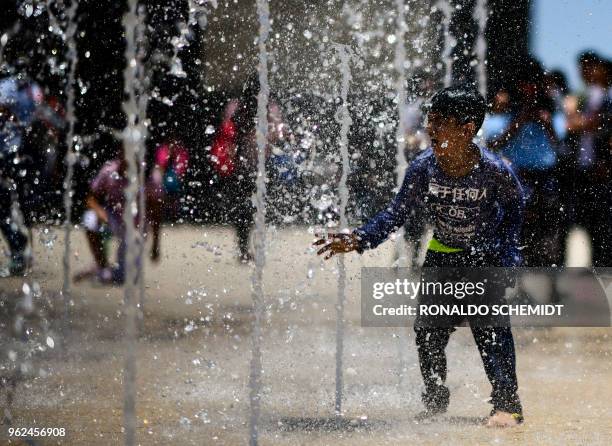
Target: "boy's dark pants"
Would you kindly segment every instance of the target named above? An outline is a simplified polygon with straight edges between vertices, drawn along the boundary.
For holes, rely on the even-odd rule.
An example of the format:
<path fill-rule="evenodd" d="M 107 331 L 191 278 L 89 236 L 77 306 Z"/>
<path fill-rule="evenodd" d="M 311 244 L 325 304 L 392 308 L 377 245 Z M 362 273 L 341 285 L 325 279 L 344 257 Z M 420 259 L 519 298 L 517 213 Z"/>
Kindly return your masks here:
<path fill-rule="evenodd" d="M 483 362 L 485 371 L 493 389 L 491 394 L 493 410 L 522 414 L 522 409 L 518 394 L 518 386 L 516 374 L 516 358 L 513 338 L 508 319 L 504 320 L 492 320 L 477 316 L 462 316 L 424 317 L 418 316 L 415 322 L 416 341 L 421 372 L 424 379 L 425 389 L 422 395 L 423 402 L 427 409 L 436 411 L 445 410 L 449 403 L 450 391 L 445 385 L 447 370 L 445 350 L 451 334 L 466 318 L 469 324 Z M 429 251 L 427 255 L 424 267 L 468 266 L 482 263 L 473 261 L 470 256 L 462 253 L 444 254 Z M 488 281 L 483 299 L 489 304 L 498 302 L 502 304 L 506 284 Z M 420 303 L 453 303 L 436 296 L 420 298 Z M 496 263 L 485 262 L 490 266 Z"/>

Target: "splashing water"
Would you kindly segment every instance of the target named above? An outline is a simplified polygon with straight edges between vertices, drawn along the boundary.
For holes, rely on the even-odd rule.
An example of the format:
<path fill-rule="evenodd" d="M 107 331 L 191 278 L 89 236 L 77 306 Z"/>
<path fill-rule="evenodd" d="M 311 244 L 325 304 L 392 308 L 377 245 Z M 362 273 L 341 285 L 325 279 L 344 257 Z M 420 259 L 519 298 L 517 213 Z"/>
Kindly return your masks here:
<path fill-rule="evenodd" d="M 270 30 L 270 24 L 268 0 L 257 0 L 257 10 L 259 21 L 259 63 L 258 68 L 260 88 L 257 100 L 257 120 L 256 137 L 258 152 L 255 207 L 256 205 L 254 242 L 255 246 L 255 266 L 252 277 L 253 291 L 252 295 L 254 316 L 252 340 L 252 354 L 249 383 L 250 396 L 249 444 L 253 446 L 258 445 L 258 436 L 261 396 L 261 378 L 262 370 L 261 347 L 261 325 L 263 321 L 264 313 L 263 272 L 265 261 L 265 214 L 266 176 L 265 164 L 266 160 L 266 148 L 268 137 L 268 100 L 269 96 L 268 73 L 268 58 L 266 44 Z"/>
<path fill-rule="evenodd" d="M 406 50 L 404 44 L 404 40 L 406 32 L 405 11 L 404 0 L 396 0 L 397 11 L 395 49 L 395 57 L 394 62 L 396 73 L 396 89 L 398 108 L 398 123 L 396 137 L 397 148 L 396 155 L 396 183 L 398 190 L 401 186 L 405 170 L 407 166 L 407 162 L 405 150 L 406 146 L 406 104 L 407 100 L 405 67 L 406 55 Z M 407 259 L 406 246 L 402 228 L 397 232 L 395 244 L 397 262 L 398 266 L 405 266 Z"/>
<path fill-rule="evenodd" d="M 4 69 L 4 50 L 7 44 L 12 37 L 18 34 L 21 28 L 21 23 L 18 21 L 14 23 L 11 29 L 7 31 L 0 36 L 0 69 Z"/>
<path fill-rule="evenodd" d="M 476 42 L 476 51 L 478 62 L 476 69 L 479 89 L 480 93 L 486 98 L 487 90 L 486 58 L 487 46 L 485 37 L 488 15 L 487 0 L 477 0 L 474 10 L 474 17 L 478 25 L 478 34 Z"/>
<path fill-rule="evenodd" d="M 68 319 L 68 313 L 70 302 L 70 266 L 71 245 L 73 180 L 74 166 L 76 159 L 76 155 L 74 149 L 74 129 L 76 120 L 75 113 L 75 86 L 74 88 L 76 68 L 78 61 L 75 36 L 77 27 L 75 17 L 78 6 L 77 0 L 73 0 L 71 5 L 67 12 L 67 18 L 68 22 L 65 35 L 67 47 L 67 56 L 70 67 L 68 74 L 66 89 L 67 100 L 66 105 L 66 118 L 68 125 L 68 130 L 66 134 L 66 141 L 67 151 L 65 157 L 65 162 L 67 169 L 64 181 L 65 239 L 63 262 L 63 277 L 62 294 L 64 302 L 64 310 L 65 314 L 63 330 L 65 330 Z"/>
<path fill-rule="evenodd" d="M 406 150 L 406 112 L 407 100 L 405 66 L 406 58 L 406 49 L 404 45 L 404 41 L 406 32 L 405 7 L 403 0 L 396 0 L 397 13 L 396 26 L 395 58 L 394 62 L 396 73 L 396 89 L 398 108 L 398 122 L 396 138 L 397 149 L 396 154 L 396 183 L 398 190 L 401 186 L 407 165 Z M 412 257 L 409 253 L 409 249 L 404 234 L 404 229 L 400 228 L 396 235 L 395 244 L 395 251 L 396 263 L 398 267 L 412 267 L 409 263 Z M 404 351 L 406 347 L 406 341 L 402 335 L 398 333 L 397 337 L 398 357 L 398 392 L 402 391 L 403 370 L 406 368 Z"/>
<path fill-rule="evenodd" d="M 337 49 L 340 55 L 342 80 L 341 81 L 341 98 L 340 121 L 341 125 L 339 146 L 342 162 L 342 172 L 339 184 L 339 192 L 340 204 L 339 208 L 340 230 L 345 231 L 348 225 L 346 211 L 349 195 L 347 180 L 349 171 L 348 134 L 350 129 L 351 119 L 348 107 L 348 95 L 351 78 L 349 49 L 343 45 L 338 45 Z M 335 402 L 335 415 L 338 417 L 342 415 L 343 377 L 343 353 L 344 331 L 344 314 L 346 279 L 346 271 L 344 254 L 339 254 L 338 259 L 338 287 L 336 311 L 336 379 Z"/>
<path fill-rule="evenodd" d="M 452 14 L 452 7 L 449 0 L 440 0 L 436 5 L 438 9 L 442 11 L 443 15 L 443 23 L 444 45 L 442 56 L 445 68 L 445 71 L 443 81 L 444 87 L 449 87 L 452 82 L 452 65 L 453 67 L 452 51 L 454 44 L 454 39 L 450 31 L 450 25 Z"/>
<path fill-rule="evenodd" d="M 199 23 L 200 28 L 204 29 L 207 24 L 207 16 L 209 12 L 207 5 L 209 5 L 216 9 L 218 6 L 217 0 L 188 0 L 188 26 L 194 26 Z"/>
<path fill-rule="evenodd" d="M 142 261 L 139 257 L 139 252 L 137 234 L 134 218 L 137 211 L 138 179 L 137 159 L 143 148 L 143 135 L 140 128 L 142 123 L 138 121 L 139 111 L 137 93 L 137 79 L 138 71 L 143 68 L 141 62 L 137 55 L 137 31 L 141 17 L 137 16 L 137 0 L 128 0 L 129 9 L 124 18 L 124 24 L 126 43 L 125 55 L 126 65 L 124 72 L 124 89 L 128 99 L 122 104 L 127 118 L 127 123 L 122 136 L 127 167 L 127 173 L 128 183 L 125 189 L 124 221 L 125 229 L 125 296 L 124 300 L 126 329 L 125 342 L 126 346 L 124 372 L 124 418 L 125 444 L 131 446 L 135 444 L 136 434 L 136 356 L 137 308 L 135 298 L 135 286 L 138 268 L 135 264 Z"/>
<path fill-rule="evenodd" d="M 140 146 L 137 157 L 138 163 L 138 177 L 140 193 L 139 198 L 139 208 L 141 211 L 139 215 L 139 227 L 140 249 L 138 267 L 139 297 L 139 310 L 138 314 L 142 324 L 144 320 L 145 286 L 144 272 L 143 268 L 144 262 L 146 214 L 146 194 L 144 189 L 146 182 L 145 174 L 146 168 L 146 145 L 145 143 L 148 133 L 146 113 L 149 97 L 148 92 L 150 85 L 150 78 L 147 76 L 144 64 L 145 52 L 145 41 L 146 37 L 145 32 L 146 28 L 144 7 L 142 5 L 138 10 L 138 24 L 136 28 L 136 37 L 138 44 L 138 50 L 136 54 L 137 68 L 137 83 L 139 91 L 139 95 L 137 103 L 138 115 L 138 127 L 140 131 L 143 143 Z"/>

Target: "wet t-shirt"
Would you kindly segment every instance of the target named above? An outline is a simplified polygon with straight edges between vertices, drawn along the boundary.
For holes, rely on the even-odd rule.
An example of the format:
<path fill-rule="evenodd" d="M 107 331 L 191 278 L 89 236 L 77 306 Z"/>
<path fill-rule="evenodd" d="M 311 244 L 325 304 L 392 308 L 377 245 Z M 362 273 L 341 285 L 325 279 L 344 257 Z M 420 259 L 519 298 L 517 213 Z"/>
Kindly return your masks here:
<path fill-rule="evenodd" d="M 521 261 L 519 243 L 524 205 L 523 191 L 513 170 L 497 156 L 485 149 L 478 148 L 481 159 L 468 175 L 461 177 L 450 177 L 441 170 L 431 149 L 426 150 L 410 164 L 398 194 L 388 206 L 354 232 L 360 236 L 360 249 L 375 248 L 386 239 L 390 232 L 397 230 L 410 218 L 424 219 L 434 226 L 434 238 L 447 247 L 480 252 L 498 259 L 502 266 L 518 266 Z"/>

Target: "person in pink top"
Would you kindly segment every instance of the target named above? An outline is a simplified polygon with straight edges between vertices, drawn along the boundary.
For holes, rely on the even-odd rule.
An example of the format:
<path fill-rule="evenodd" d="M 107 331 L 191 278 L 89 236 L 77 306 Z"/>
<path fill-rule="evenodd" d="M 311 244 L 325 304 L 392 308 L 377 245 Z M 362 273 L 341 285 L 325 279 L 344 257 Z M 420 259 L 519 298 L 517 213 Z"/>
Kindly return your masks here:
<path fill-rule="evenodd" d="M 238 242 L 238 259 L 242 264 L 252 261 L 253 257 L 249 249 L 250 236 L 254 225 L 255 208 L 251 198 L 256 191 L 258 152 L 256 137 L 257 98 L 260 86 L 257 73 L 252 73 L 244 84 L 240 99 L 229 102 L 224 115 L 224 122 L 219 130 L 218 135 L 211 149 L 211 160 L 216 171 L 223 180 L 226 193 L 225 211 L 228 219 L 235 228 Z M 273 151 L 271 145 L 284 138 L 281 109 L 272 97 L 268 106 L 268 144 L 264 151 L 267 160 Z"/>
<path fill-rule="evenodd" d="M 86 230 L 87 241 L 95 261 L 94 268 L 76 274 L 74 278 L 75 282 L 90 278 L 96 278 L 99 282 L 107 284 L 123 284 L 125 273 L 125 253 L 126 245 L 123 215 L 125 204 L 124 190 L 128 184 L 126 176 L 127 163 L 122 150 L 119 158 L 106 162 L 90 184 L 90 190 L 86 200 L 87 210 L 83 216 L 83 225 Z M 154 262 L 159 260 L 159 236 L 162 199 L 159 190 L 153 181 L 148 181 L 146 188 L 146 212 L 145 227 L 151 227 L 153 235 L 153 245 L 151 251 L 151 258 Z M 117 255 L 117 267 L 110 267 L 105 243 L 108 238 L 113 236 L 119 239 L 120 243 Z M 134 224 L 138 225 L 140 218 L 136 215 Z"/>
<path fill-rule="evenodd" d="M 154 212 L 159 212 L 158 220 L 161 221 L 165 214 L 169 217 L 174 217 L 178 214 L 179 199 L 182 192 L 184 179 L 187 172 L 189 157 L 189 152 L 177 137 L 172 136 L 156 148 L 155 157 L 155 165 L 151 173 L 149 180 L 149 195 L 150 201 L 157 201 Z"/>
<path fill-rule="evenodd" d="M 148 221 L 153 229 L 152 251 L 151 255 L 154 260 L 160 259 L 159 227 L 164 219 L 175 219 L 179 211 L 180 198 L 183 192 L 183 184 L 187 172 L 189 157 L 189 151 L 172 132 L 166 141 L 157 146 L 155 153 L 155 163 L 147 183 L 147 209 Z"/>

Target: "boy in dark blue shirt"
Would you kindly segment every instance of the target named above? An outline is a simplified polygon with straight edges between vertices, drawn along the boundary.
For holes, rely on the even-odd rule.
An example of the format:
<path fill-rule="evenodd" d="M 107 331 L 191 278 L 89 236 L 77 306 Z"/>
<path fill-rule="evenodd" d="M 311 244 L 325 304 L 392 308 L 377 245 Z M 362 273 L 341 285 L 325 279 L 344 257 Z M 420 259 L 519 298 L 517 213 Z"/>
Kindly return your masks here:
<path fill-rule="evenodd" d="M 408 218 L 424 218 L 434 225 L 434 238 L 430 241 L 424 267 L 518 267 L 521 263 L 521 256 L 518 250 L 524 205 L 523 191 L 513 171 L 498 157 L 485 149 L 481 149 L 472 142 L 483 121 L 486 105 L 481 95 L 473 89 L 460 86 L 443 89 L 432 97 L 427 117 L 427 129 L 433 145 L 413 161 L 407 170 L 401 188 L 391 204 L 364 225 L 350 233 L 331 234 L 331 238 L 319 240 L 314 245 L 324 245 L 319 251 L 327 259 L 335 254 L 374 248 L 384 241 L 391 232 L 401 228 Z M 487 375 L 493 388 L 492 395 L 493 410 L 488 421 L 488 426 L 514 426 L 522 421 L 522 409 L 518 396 L 514 343 L 508 320 L 500 326 L 483 325 L 468 317 Z M 421 416 L 425 417 L 445 412 L 449 402 L 449 390 L 444 384 L 446 377 L 446 359 L 444 350 L 455 326 L 460 324 L 465 317 L 449 318 L 443 326 L 433 319 L 419 316 L 414 324 L 421 371 L 425 385 L 423 399 L 426 409 Z M 505 283 L 488 283 L 486 296 L 490 303 L 502 301 L 504 295 Z"/>

